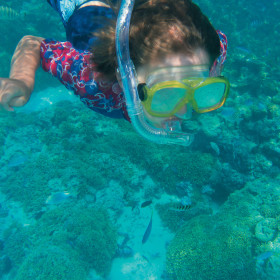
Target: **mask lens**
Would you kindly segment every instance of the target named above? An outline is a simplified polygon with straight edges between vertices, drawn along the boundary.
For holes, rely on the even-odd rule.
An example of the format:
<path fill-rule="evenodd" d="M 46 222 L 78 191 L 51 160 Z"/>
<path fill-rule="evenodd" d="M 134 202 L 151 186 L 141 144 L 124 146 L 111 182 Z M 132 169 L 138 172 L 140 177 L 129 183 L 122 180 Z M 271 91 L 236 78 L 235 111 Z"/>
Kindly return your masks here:
<path fill-rule="evenodd" d="M 194 98 L 197 104 L 199 110 L 200 109 L 207 109 L 217 105 L 222 102 L 224 97 L 226 86 L 224 83 L 215 83 L 207 85 L 206 85 L 199 88 L 195 90 Z"/>
<path fill-rule="evenodd" d="M 180 100 L 184 97 L 186 93 L 186 89 L 182 88 L 165 88 L 157 91 L 155 93 L 152 100 L 151 106 L 151 110 L 157 113 L 170 113 L 175 107 Z"/>

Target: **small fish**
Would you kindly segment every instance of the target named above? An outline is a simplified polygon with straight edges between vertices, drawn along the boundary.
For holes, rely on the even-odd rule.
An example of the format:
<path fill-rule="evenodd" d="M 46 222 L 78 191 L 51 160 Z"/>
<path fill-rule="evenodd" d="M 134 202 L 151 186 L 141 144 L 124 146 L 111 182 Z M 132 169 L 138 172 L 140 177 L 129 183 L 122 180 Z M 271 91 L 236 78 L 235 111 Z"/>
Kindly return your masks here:
<path fill-rule="evenodd" d="M 18 153 L 20 154 L 15 154 L 12 156 L 10 158 L 7 165 L 9 166 L 7 167 L 16 167 L 25 163 L 27 160 L 28 159 L 26 155 L 22 154 Z"/>
<path fill-rule="evenodd" d="M 146 230 L 143 236 L 142 240 L 142 244 L 146 243 L 150 235 L 152 228 L 152 224 L 153 210 L 151 216 L 150 221 Z"/>
<path fill-rule="evenodd" d="M 219 157 L 220 154 L 220 150 L 218 146 L 215 142 L 210 142 L 210 145 L 211 147 Z"/>
<path fill-rule="evenodd" d="M 236 50 L 238 50 L 238 52 L 245 54 L 250 54 L 253 52 L 247 48 L 243 46 L 238 46 L 237 45 Z"/>
<path fill-rule="evenodd" d="M 147 263 L 150 263 L 149 259 L 145 256 L 143 255 L 142 254 L 143 259 L 145 259 Z"/>
<path fill-rule="evenodd" d="M 265 260 L 269 258 L 273 255 L 273 252 L 269 251 L 262 253 L 255 258 L 258 260 Z"/>
<path fill-rule="evenodd" d="M 220 112 L 223 118 L 232 123 L 236 123 L 235 122 L 239 123 L 242 119 L 240 115 L 240 112 L 231 107 L 224 107 L 221 112 Z"/>
<path fill-rule="evenodd" d="M 257 27 L 258 27 L 264 24 L 265 22 L 265 21 L 257 19 L 251 21 L 250 26 L 254 28 Z"/>
<path fill-rule="evenodd" d="M 192 203 L 191 197 L 189 195 L 185 195 L 187 196 L 182 197 L 180 202 L 181 204 L 181 205 L 185 206 L 189 205 L 189 207 Z"/>
<path fill-rule="evenodd" d="M 170 207 L 170 210 L 173 211 L 179 212 L 183 212 L 191 208 L 191 205 L 185 205 L 180 204 Z"/>
<path fill-rule="evenodd" d="M 14 20 L 20 18 L 20 14 L 18 12 L 11 8 L 4 6 L 0 6 L 0 20 Z"/>
<path fill-rule="evenodd" d="M 263 111 L 266 110 L 267 106 L 264 104 L 260 102 L 257 104 L 258 111 L 259 110 Z"/>
<path fill-rule="evenodd" d="M 152 205 L 152 200 L 147 200 L 149 201 L 146 201 L 141 204 L 141 208 L 143 208 L 149 206 L 151 203 Z"/>
<path fill-rule="evenodd" d="M 254 103 L 253 99 L 250 98 L 244 101 L 244 105 L 248 106 L 252 106 Z"/>
<path fill-rule="evenodd" d="M 53 205 L 60 204 L 64 202 L 69 198 L 71 197 L 70 193 L 66 191 L 62 192 L 60 192 L 54 193 L 48 197 L 45 203 L 49 205 Z"/>
<path fill-rule="evenodd" d="M 221 113 L 223 117 L 227 118 L 232 117 L 235 113 L 236 112 L 234 108 L 232 107 L 223 107 Z"/>
<path fill-rule="evenodd" d="M 201 193 L 204 194 L 208 194 L 210 195 L 216 192 L 215 191 L 211 186 L 212 185 L 207 184 L 201 187 Z"/>

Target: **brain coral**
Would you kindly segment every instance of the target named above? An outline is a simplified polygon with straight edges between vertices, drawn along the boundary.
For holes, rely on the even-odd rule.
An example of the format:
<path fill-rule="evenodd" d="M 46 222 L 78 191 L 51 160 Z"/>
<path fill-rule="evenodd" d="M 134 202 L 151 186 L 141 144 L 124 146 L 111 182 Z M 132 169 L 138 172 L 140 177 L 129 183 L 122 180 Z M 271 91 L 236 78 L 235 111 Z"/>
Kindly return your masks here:
<path fill-rule="evenodd" d="M 107 213 L 103 210 L 88 209 L 86 210 L 81 210 L 74 213 L 69 218 L 65 224 L 67 231 L 71 233 L 72 237 L 70 241 L 81 257 L 81 259 L 88 263 L 92 267 L 100 274 L 106 274 L 110 269 L 112 259 L 116 251 L 117 244 L 116 241 L 116 233 L 111 224 Z"/>
<path fill-rule="evenodd" d="M 276 237 L 277 231 L 277 223 L 276 219 L 270 218 L 266 219 L 264 219 L 257 223 L 255 230 L 255 234 L 257 239 L 262 242 L 266 242 L 271 241 Z"/>
<path fill-rule="evenodd" d="M 278 248 L 277 237 L 279 230 L 276 218 L 263 218 L 258 210 L 265 204 L 271 208 L 272 217 L 279 217 L 279 208 L 274 206 L 279 199 L 280 195 L 279 181 L 275 181 L 263 179 L 259 179 L 252 182 L 247 183 L 244 189 L 237 191 L 230 195 L 228 201 L 224 204 L 216 215 L 212 216 L 201 215 L 186 222 L 170 244 L 167 253 L 167 270 L 172 280 L 189 280 L 193 279 L 200 280 L 234 280 L 261 279 L 256 272 L 256 267 L 258 259 L 260 245 L 264 242 L 271 242 L 271 248 Z M 273 266 L 266 275 L 279 275 L 278 256 L 275 252 L 271 258 L 271 262 L 274 261 Z M 269 261 L 265 260 L 264 265 Z"/>
<path fill-rule="evenodd" d="M 78 256 L 72 255 L 58 247 L 51 245 L 51 246 L 35 248 L 26 258 L 20 267 L 16 276 L 14 280 L 24 280 L 28 279 L 45 280 L 50 280 L 48 279 L 57 280 L 65 279 L 70 280 L 87 280 L 87 274 L 83 264 L 79 260 Z"/>
<path fill-rule="evenodd" d="M 99 208 L 88 207 L 84 205 L 80 206 L 70 202 L 48 210 L 41 217 L 36 224 L 20 228 L 13 226 L 6 234 L 6 243 L 5 254 L 10 258 L 17 269 L 19 267 L 19 276 L 15 279 L 36 279 L 40 280 L 49 279 L 78 280 L 86 279 L 83 275 L 93 268 L 99 274 L 105 275 L 110 271 L 111 263 L 117 247 L 116 234 L 105 209 Z M 54 276 L 47 278 L 48 273 L 52 275 L 51 268 L 52 264 L 57 272 L 57 278 Z M 32 276 L 38 274 L 37 278 Z M 74 274 L 73 270 L 78 271 Z M 35 263 L 37 259 L 38 264 Z"/>
<path fill-rule="evenodd" d="M 189 280 L 193 279 L 202 280 L 216 280 L 233 279 L 244 280 L 257 278 L 249 278 L 255 276 L 254 264 L 250 262 L 251 256 L 251 234 L 249 229 L 228 224 L 226 220 L 218 222 L 208 216 L 201 216 L 195 218 L 188 222 L 176 236 L 172 243 L 170 244 L 167 256 L 167 269 L 172 279 L 181 280 Z"/>

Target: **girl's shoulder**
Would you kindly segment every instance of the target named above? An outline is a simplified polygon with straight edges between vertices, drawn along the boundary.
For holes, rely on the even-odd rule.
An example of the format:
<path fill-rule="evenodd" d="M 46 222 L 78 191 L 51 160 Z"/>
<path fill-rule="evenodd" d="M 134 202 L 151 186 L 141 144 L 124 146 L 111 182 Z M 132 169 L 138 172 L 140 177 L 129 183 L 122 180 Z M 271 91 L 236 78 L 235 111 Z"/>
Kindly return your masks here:
<path fill-rule="evenodd" d="M 76 8 L 85 3 L 91 1 L 89 0 L 47 0 L 50 5 L 59 13 L 63 20 L 64 24 L 68 22 L 69 18 L 71 17 L 74 12 Z"/>

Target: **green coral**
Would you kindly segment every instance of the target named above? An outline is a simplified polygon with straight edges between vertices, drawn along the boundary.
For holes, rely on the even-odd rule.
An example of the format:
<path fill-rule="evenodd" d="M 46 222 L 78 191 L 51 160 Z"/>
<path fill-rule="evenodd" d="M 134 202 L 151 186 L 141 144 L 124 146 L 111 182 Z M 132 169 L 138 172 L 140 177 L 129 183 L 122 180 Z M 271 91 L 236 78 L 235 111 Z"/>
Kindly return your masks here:
<path fill-rule="evenodd" d="M 8 256 L 11 261 L 13 265 L 18 266 L 23 260 L 25 258 L 28 251 L 32 244 L 29 233 L 28 228 L 21 225 L 17 223 L 13 223 L 9 228 L 5 230 L 4 235 L 5 245 L 3 251 L 6 256 Z"/>
<path fill-rule="evenodd" d="M 71 264 L 70 260 L 73 260 L 73 267 L 78 266 L 80 270 L 87 272 L 92 268 L 101 275 L 105 275 L 110 271 L 111 263 L 117 247 L 116 236 L 116 232 L 111 223 L 105 209 L 88 208 L 85 206 L 78 206 L 70 202 L 63 205 L 57 206 L 53 209 L 50 209 L 41 216 L 37 223 L 25 227 L 15 224 L 8 229 L 5 234 L 5 245 L 4 252 L 11 260 L 16 270 L 20 266 L 20 275 L 29 275 L 23 272 L 39 255 L 38 251 L 46 260 L 39 263 L 42 271 L 42 278 L 35 278 L 38 279 L 47 279 L 45 275 L 45 271 L 50 271 L 50 266 L 51 262 L 43 252 L 43 248 L 55 248 L 48 252 L 51 256 L 56 250 L 63 260 L 69 255 L 69 262 L 65 262 L 64 271 Z M 61 263 L 59 259 L 53 258 L 54 271 L 58 270 L 59 276 Z M 32 276 L 26 278 L 22 276 L 16 279 L 35 279 L 32 275 L 33 271 L 30 267 L 27 272 Z M 67 278 L 66 276 L 59 278 L 48 278 L 51 279 L 79 279 L 78 276 L 74 278 Z M 78 264 L 76 260 L 80 260 Z"/>
<path fill-rule="evenodd" d="M 259 222 L 263 220 L 258 211 L 259 207 L 275 187 L 275 184 L 266 184 L 261 180 L 256 180 L 255 182 L 247 184 L 245 188 L 230 195 L 229 199 L 215 216 L 199 216 L 189 220 L 177 234 L 168 249 L 167 258 L 167 268 L 172 280 L 190 280 L 195 276 L 197 280 L 212 280 L 235 279 L 242 280 L 253 279 L 257 279 L 254 256 L 259 241 L 255 237 L 253 230 Z"/>
<path fill-rule="evenodd" d="M 176 156 L 176 158 L 173 158 L 172 166 L 177 169 L 178 177 L 183 180 L 189 179 L 190 182 L 199 186 L 201 186 L 208 182 L 210 176 L 215 163 L 214 157 L 210 153 L 192 152 L 187 152 L 185 153 L 181 153 Z"/>
<path fill-rule="evenodd" d="M 236 279 L 242 280 L 255 279 L 254 265 L 248 261 L 251 256 L 251 245 L 250 241 L 251 235 L 249 229 L 240 228 L 233 225 L 228 225 L 226 220 L 219 224 L 213 217 L 205 216 L 200 216 L 189 221 L 176 236 L 169 247 L 167 255 L 167 269 L 172 279 L 181 280 L 192 280 L 195 274 L 195 279 L 200 280 L 213 280 Z M 232 278 L 233 276 L 237 278 Z"/>
<path fill-rule="evenodd" d="M 181 211 L 183 212 L 174 211 L 170 210 L 173 204 L 171 203 L 166 203 L 168 204 L 159 205 L 161 204 L 156 205 L 156 209 L 157 209 L 160 216 L 162 222 L 164 226 L 169 228 L 172 232 L 176 232 L 182 225 L 182 222 L 185 222 L 187 219 L 189 215 L 188 211 Z"/>
<path fill-rule="evenodd" d="M 149 171 L 149 175 L 156 180 L 160 182 L 165 191 L 172 194 L 176 193 L 176 184 L 182 181 L 188 181 L 193 184 L 198 186 L 202 186 L 208 182 L 216 163 L 214 157 L 210 154 L 197 151 L 187 151 L 180 147 L 172 147 L 172 149 L 169 147 L 164 147 L 159 151 L 152 150 L 148 153 L 142 153 L 146 156 L 141 160 L 140 164 L 145 164 L 144 168 Z"/>
<path fill-rule="evenodd" d="M 268 219 L 264 219 L 257 223 L 256 227 L 255 228 L 255 235 L 258 240 L 262 242 L 266 242 L 271 241 L 276 237 L 277 231 L 277 223 L 276 219 L 270 218 L 266 218 Z"/>
<path fill-rule="evenodd" d="M 263 200 L 263 204 L 260 207 L 260 213 L 266 218 L 276 218 L 280 213 L 280 196 L 276 196 L 272 195 Z"/>
<path fill-rule="evenodd" d="M 189 220 L 195 216 L 203 214 L 209 214 L 213 212 L 207 203 L 196 203 L 194 202 L 189 209 L 182 211 L 177 211 L 176 207 L 181 206 L 180 202 L 176 203 L 156 204 L 156 208 L 161 219 L 161 221 L 164 226 L 169 228 L 172 232 L 176 232 Z"/>
<path fill-rule="evenodd" d="M 279 253 L 275 253 L 266 261 L 258 261 L 256 267 L 257 271 L 258 271 L 260 276 L 259 279 L 262 280 L 268 280 L 266 279 L 273 280 L 279 280 L 280 278 L 280 255 Z"/>
<path fill-rule="evenodd" d="M 6 181 L 2 184 L 1 189 L 2 192 L 14 200 L 20 202 L 26 212 L 35 212 L 40 211 L 42 207 L 45 203 L 46 199 L 50 194 L 50 191 L 46 188 L 48 180 L 47 172 L 48 168 L 45 165 L 45 172 L 39 175 L 38 177 L 38 173 L 33 171 L 38 167 L 33 165 L 38 161 L 34 160 L 34 162 L 28 163 L 21 169 L 21 172 L 17 173 L 17 176 L 9 176 Z M 39 167 L 43 169 L 43 166 Z"/>
<path fill-rule="evenodd" d="M 33 248 L 20 267 L 16 276 L 14 280 L 24 280 L 28 279 L 45 280 L 59 280 L 63 279 L 72 280 L 87 280 L 87 272 L 83 264 L 78 257 L 74 252 L 65 251 L 59 247 L 49 244 L 45 244 L 45 246 L 37 247 Z"/>
<path fill-rule="evenodd" d="M 116 241 L 116 232 L 112 226 L 106 211 L 104 209 L 86 208 L 82 208 L 72 207 L 68 204 L 49 211 L 44 214 L 34 229 L 33 237 L 34 241 L 38 238 L 42 239 L 44 237 L 51 243 L 64 248 L 67 248 L 71 245 L 78 253 L 80 257 L 88 266 L 94 268 L 99 274 L 106 274 L 110 269 L 112 257 L 115 253 L 117 244 Z"/>
<path fill-rule="evenodd" d="M 193 279 L 194 275 L 196 280 L 213 280 L 236 279 L 240 280 L 255 279 L 279 279 L 279 268 L 280 260 L 278 251 L 279 245 L 279 221 L 280 213 L 279 209 L 276 205 L 279 200 L 280 191 L 278 186 L 280 181 L 265 178 L 261 178 L 254 181 L 247 183 L 244 189 L 235 192 L 229 196 L 228 200 L 215 216 L 199 216 L 189 220 L 177 234 L 168 249 L 167 258 L 167 268 L 172 280 L 188 280 Z M 272 210 L 270 214 L 272 217 L 264 217 L 260 215 L 261 206 L 265 208 L 271 206 Z M 261 253 L 273 251 L 273 255 L 264 260 L 257 258 Z M 266 278 L 260 278 L 260 275 L 266 275 Z"/>
<path fill-rule="evenodd" d="M 99 274 L 104 274 L 110 270 L 112 258 L 116 251 L 116 232 L 110 224 L 109 218 L 104 210 L 100 209 L 96 211 L 95 209 L 88 209 L 87 211 L 83 210 L 77 211 L 71 215 L 65 224 L 66 231 L 71 232 L 72 237 L 71 241 L 83 260 L 93 267 Z"/>

